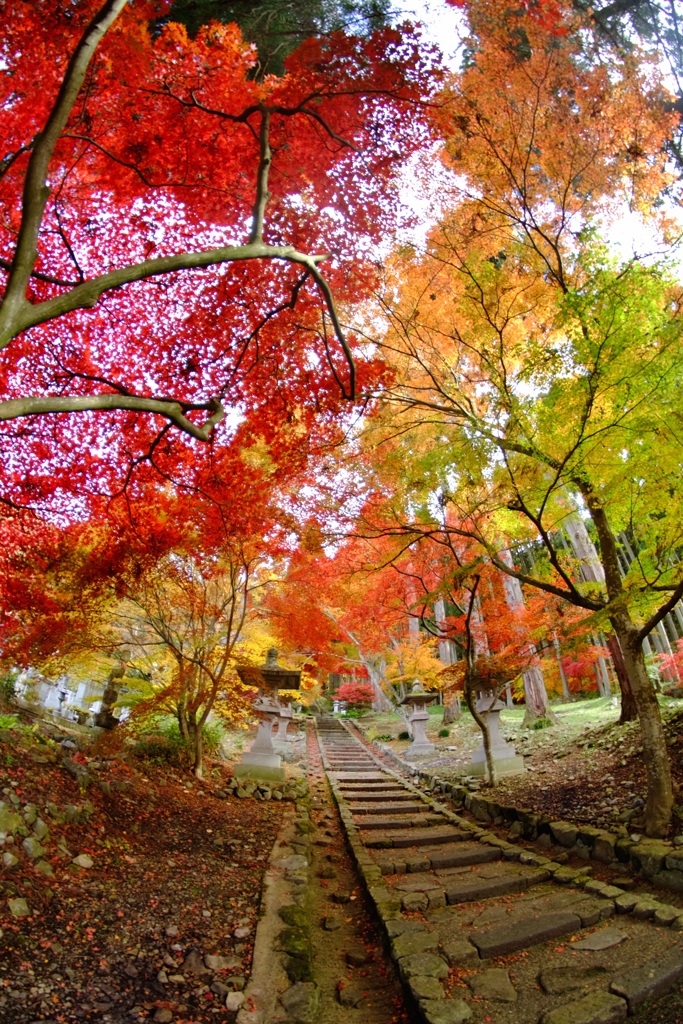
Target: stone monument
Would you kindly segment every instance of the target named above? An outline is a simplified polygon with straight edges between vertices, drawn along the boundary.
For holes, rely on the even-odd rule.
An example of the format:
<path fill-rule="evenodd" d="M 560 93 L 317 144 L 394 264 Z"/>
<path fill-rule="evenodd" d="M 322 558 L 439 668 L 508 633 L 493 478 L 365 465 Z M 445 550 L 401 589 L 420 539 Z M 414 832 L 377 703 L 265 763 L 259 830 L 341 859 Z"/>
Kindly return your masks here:
<path fill-rule="evenodd" d="M 493 759 L 495 771 L 498 776 L 505 776 L 521 774 L 525 771 L 523 756 L 517 755 L 513 746 L 505 741 L 501 735 L 499 719 L 501 711 L 505 708 L 505 704 L 499 699 L 494 691 L 479 691 L 475 707 L 477 711 L 487 722 L 490 740 L 491 755 Z M 487 776 L 486 758 L 483 741 L 480 746 L 474 753 L 467 773 L 472 776 Z"/>
<path fill-rule="evenodd" d="M 284 777 L 281 755 L 276 751 L 273 742 L 273 729 L 282 719 L 283 706 L 278 702 L 278 689 L 299 689 L 301 671 L 283 669 L 278 663 L 278 651 L 272 647 L 268 652 L 265 664 L 259 668 L 241 667 L 237 669 L 239 677 L 245 685 L 258 687 L 258 696 L 254 704 L 254 710 L 258 718 L 257 734 L 251 749 L 243 754 L 240 763 L 235 765 L 235 778 L 271 781 L 282 781 Z"/>
<path fill-rule="evenodd" d="M 425 726 L 430 717 L 425 707 L 434 700 L 436 695 L 425 691 L 418 680 L 415 680 L 410 691 L 401 699 L 400 704 L 409 706 L 411 710 L 408 719 L 413 731 L 413 740 L 411 745 L 403 755 L 407 760 L 430 754 L 435 750 L 434 744 L 427 738 Z"/>

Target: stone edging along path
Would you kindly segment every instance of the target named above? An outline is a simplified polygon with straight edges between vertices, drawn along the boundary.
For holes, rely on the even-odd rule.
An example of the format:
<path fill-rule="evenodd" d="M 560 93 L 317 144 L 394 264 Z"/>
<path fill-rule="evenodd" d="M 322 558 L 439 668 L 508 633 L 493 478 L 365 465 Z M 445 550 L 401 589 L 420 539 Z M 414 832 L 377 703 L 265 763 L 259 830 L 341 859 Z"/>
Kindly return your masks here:
<path fill-rule="evenodd" d="M 315 1011 L 316 988 L 312 982 L 310 931 L 303 905 L 310 882 L 310 833 L 313 827 L 310 818 L 307 782 L 293 783 L 298 798 L 293 812 L 287 816 L 271 853 L 265 875 L 260 918 L 256 930 L 252 970 L 237 1017 L 238 1024 L 268 1024 L 276 1019 L 299 1019 L 299 1011 L 311 1013 Z"/>
<path fill-rule="evenodd" d="M 445 781 L 436 774 L 406 761 L 389 748 L 378 746 L 381 753 L 392 758 L 402 770 L 415 776 L 432 791 L 447 795 L 455 807 L 464 807 L 478 822 L 518 828 L 520 837 L 533 842 L 546 834 L 556 843 L 586 860 L 592 859 L 605 864 L 622 863 L 626 869 L 658 886 L 683 893 L 683 848 L 676 848 L 660 840 L 645 838 L 635 841 L 605 829 L 558 820 L 532 810 L 503 804 L 478 792 L 471 792 L 466 786 Z"/>
<path fill-rule="evenodd" d="M 682 912 L 642 893 L 634 893 L 591 879 L 589 865 L 574 869 L 523 849 L 466 820 L 389 769 L 338 719 L 320 721 L 319 738 L 325 767 L 355 861 L 384 928 L 388 947 L 415 1005 L 416 1018 L 428 1024 L 455 1024 L 493 1020 L 498 1024 L 605 1024 L 639 1013 L 648 1000 L 656 999 L 683 980 Z"/>

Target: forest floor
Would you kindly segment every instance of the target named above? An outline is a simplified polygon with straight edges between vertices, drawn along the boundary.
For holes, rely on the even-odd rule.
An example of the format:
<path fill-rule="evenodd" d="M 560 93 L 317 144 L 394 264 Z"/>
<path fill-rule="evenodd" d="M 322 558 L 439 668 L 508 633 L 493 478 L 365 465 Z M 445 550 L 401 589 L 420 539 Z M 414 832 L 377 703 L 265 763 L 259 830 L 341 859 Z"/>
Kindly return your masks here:
<path fill-rule="evenodd" d="M 227 766 L 216 767 L 205 783 L 161 766 L 87 749 L 84 754 L 49 741 L 35 728 L 0 729 L 0 942 L 0 1018 L 4 1024 L 89 1021 L 111 1024 L 145 1021 L 202 1024 L 234 1021 L 235 1013 L 226 1009 L 226 999 L 243 988 L 249 975 L 264 870 L 284 813 L 284 803 L 216 799 Z M 27 849 L 20 829 L 9 841 L 3 837 L 13 814 L 20 814 L 40 852 Z M 86 791 L 64 764 L 64 755 L 91 778 Z"/>

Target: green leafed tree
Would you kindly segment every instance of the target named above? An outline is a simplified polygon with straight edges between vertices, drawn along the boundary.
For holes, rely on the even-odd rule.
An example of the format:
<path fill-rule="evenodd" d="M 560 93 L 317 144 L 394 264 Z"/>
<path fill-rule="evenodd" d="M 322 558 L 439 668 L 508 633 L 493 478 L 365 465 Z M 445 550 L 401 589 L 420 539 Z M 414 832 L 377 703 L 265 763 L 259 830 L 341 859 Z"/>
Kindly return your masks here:
<path fill-rule="evenodd" d="M 446 533 L 480 545 L 481 554 L 503 572 L 582 608 L 618 637 L 641 728 L 648 775 L 647 830 L 659 835 L 668 829 L 673 801 L 669 764 L 656 695 L 645 666 L 642 643 L 683 597 L 681 513 L 681 457 L 682 289 L 675 271 L 651 260 L 616 262 L 597 239 L 597 223 L 606 210 L 640 210 L 652 218 L 667 177 L 662 171 L 662 149 L 675 126 L 662 93 L 634 59 L 607 70 L 585 61 L 580 37 L 516 13 L 529 45 L 524 55 L 510 45 L 510 25 L 491 22 L 464 72 L 454 77 L 448 96 L 448 159 L 457 176 L 442 198 L 448 209 L 422 257 L 401 253 L 379 301 L 390 325 L 381 343 L 396 373 L 384 397 L 384 420 L 376 423 L 400 448 L 399 461 L 410 469 L 392 527 L 416 538 Z M 623 533 L 637 537 L 635 557 L 625 566 L 619 549 Z M 515 562 L 518 545 L 537 551 L 532 568 Z M 584 519 L 594 531 L 596 550 L 579 542 Z"/>

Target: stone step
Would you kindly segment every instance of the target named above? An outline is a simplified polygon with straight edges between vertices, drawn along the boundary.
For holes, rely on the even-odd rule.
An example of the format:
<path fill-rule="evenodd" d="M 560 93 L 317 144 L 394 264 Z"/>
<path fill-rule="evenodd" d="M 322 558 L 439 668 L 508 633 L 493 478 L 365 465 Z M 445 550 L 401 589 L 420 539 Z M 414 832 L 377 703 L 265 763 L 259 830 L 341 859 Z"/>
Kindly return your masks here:
<path fill-rule="evenodd" d="M 349 808 L 354 815 L 376 814 L 391 815 L 395 814 L 418 813 L 430 810 L 427 805 L 421 802 L 402 801 L 397 803 L 390 802 L 382 803 L 378 802 L 374 803 L 361 803 L 353 804 L 349 803 Z"/>
<path fill-rule="evenodd" d="M 412 828 L 396 830 L 390 829 L 375 834 L 363 835 L 365 825 L 364 821 L 360 823 L 361 833 L 361 839 L 368 848 L 405 849 L 445 844 L 458 843 L 464 839 L 464 834 L 460 832 L 451 825 L 440 825 L 423 827 L 423 820 L 414 824 Z"/>
<path fill-rule="evenodd" d="M 524 891 L 532 886 L 547 880 L 550 876 L 549 872 L 542 869 L 533 869 L 526 871 L 520 869 L 516 871 L 502 871 L 498 874 L 483 876 L 475 874 L 466 875 L 449 882 L 445 885 L 447 900 L 450 905 L 455 905 L 463 903 L 484 901 L 491 898 Z M 580 926 L 580 921 L 576 919 Z"/>
<path fill-rule="evenodd" d="M 391 775 L 387 772 L 383 772 L 382 775 L 383 781 L 377 780 L 376 782 L 370 783 L 374 786 L 389 785 L 398 785 L 402 788 L 408 788 L 400 780 Z"/>
<path fill-rule="evenodd" d="M 628 1004 L 629 1013 L 633 1014 L 639 1005 L 647 1000 L 666 993 L 683 979 L 683 952 L 679 946 L 664 955 L 650 961 L 641 968 L 631 971 L 626 975 L 615 978 L 610 985 L 610 991 L 626 1000 Z"/>
<path fill-rule="evenodd" d="M 623 999 L 610 993 L 602 991 L 595 991 L 584 997 L 550 1010 L 543 1014 L 539 1024 L 615 1024 L 627 1016 L 627 1006 Z"/>
<path fill-rule="evenodd" d="M 375 762 L 369 758 L 360 758 L 356 759 L 352 758 L 328 758 L 328 762 L 331 767 L 361 767 L 374 766 Z"/>
<path fill-rule="evenodd" d="M 336 751 L 327 749 L 326 754 L 327 761 L 338 760 L 371 760 L 370 755 L 355 751 Z"/>
<path fill-rule="evenodd" d="M 330 769 L 330 773 L 336 782 L 341 783 L 348 781 L 354 781 L 358 780 L 367 781 L 377 781 L 386 779 L 386 775 L 378 770 L 371 771 L 363 773 L 354 773 Z"/>
<path fill-rule="evenodd" d="M 480 957 L 485 958 L 503 956 L 582 929 L 580 916 L 567 911 L 537 915 L 533 915 L 494 925 L 486 929 L 473 931 L 469 936 L 469 940 L 479 951 Z"/>
<path fill-rule="evenodd" d="M 357 746 L 349 747 L 342 747 L 331 745 L 326 746 L 326 753 L 327 757 L 344 757 L 357 758 L 364 757 L 366 758 L 372 756 L 370 752 Z"/>
<path fill-rule="evenodd" d="M 364 782 L 359 785 L 350 787 L 345 785 L 339 787 L 339 795 L 346 800 L 359 800 L 366 803 L 372 800 L 391 800 L 395 797 L 399 800 L 418 800 L 419 798 L 413 793 L 409 793 L 404 790 L 389 790 L 389 788 L 375 788 L 375 790 L 369 790 Z"/>
<path fill-rule="evenodd" d="M 383 796 L 389 797 L 397 793 L 406 793 L 409 791 L 403 790 L 397 791 L 395 787 L 387 785 L 380 785 L 370 786 L 366 783 L 360 782 L 354 786 L 348 782 L 339 784 L 339 793 L 347 799 L 354 799 L 367 794 L 372 799 Z M 411 797 L 415 799 L 415 793 L 410 793 Z"/>
<path fill-rule="evenodd" d="M 327 759 L 329 763 L 337 763 L 341 762 L 348 763 L 375 763 L 374 759 L 369 756 L 365 755 L 337 754 L 327 753 Z"/>
<path fill-rule="evenodd" d="M 328 749 L 326 753 L 328 760 L 334 759 L 367 760 L 374 760 L 369 753 L 358 750 L 349 750 L 345 751 L 341 750 L 332 750 Z"/>
<path fill-rule="evenodd" d="M 362 844 L 371 894 L 384 921 L 395 962 L 419 1009 L 419 1019 L 426 1024 L 480 1023 L 489 1019 L 502 1024 L 609 1024 L 633 1017 L 647 1000 L 660 998 L 683 982 L 683 939 L 647 922 L 620 916 L 617 927 L 605 927 L 615 911 L 614 900 L 572 884 L 573 878 L 555 879 L 541 856 L 534 861 L 511 848 L 508 860 L 488 833 L 475 839 L 470 830 L 460 830 L 392 773 L 385 773 L 378 762 L 360 773 L 358 766 L 369 762 L 344 738 L 340 747 L 325 743 L 329 776 L 342 803 L 354 814 L 353 845 Z M 451 970 L 456 969 L 458 985 L 453 989 Z M 599 950 L 610 949 L 607 959 Z"/>
<path fill-rule="evenodd" d="M 438 825 L 443 822 L 442 816 L 433 812 L 425 811 L 418 815 L 376 816 L 368 815 L 363 817 L 362 824 L 363 831 L 407 829 L 420 828 L 427 826 Z"/>
<path fill-rule="evenodd" d="M 344 791 L 344 795 L 349 802 L 361 802 L 365 803 L 375 801 L 383 802 L 392 801 L 404 802 L 406 801 L 415 802 L 415 795 L 404 790 L 384 790 L 376 792 L 364 790 L 356 790 L 352 792 Z"/>
<path fill-rule="evenodd" d="M 325 751 L 325 755 L 328 760 L 333 759 L 347 758 L 354 759 L 360 757 L 366 758 L 370 755 L 356 749 L 346 749 L 332 748 L 328 746 Z"/>
<path fill-rule="evenodd" d="M 446 844 L 434 846 L 418 847 L 419 853 L 417 857 L 411 856 L 412 848 L 396 853 L 392 848 L 391 852 L 376 852 L 373 857 L 383 874 L 396 874 L 427 870 L 440 870 L 493 862 L 500 858 L 500 852 L 492 847 L 486 847 L 474 843 L 458 842 L 451 846 Z M 422 866 L 412 867 L 415 862 L 420 862 Z"/>

